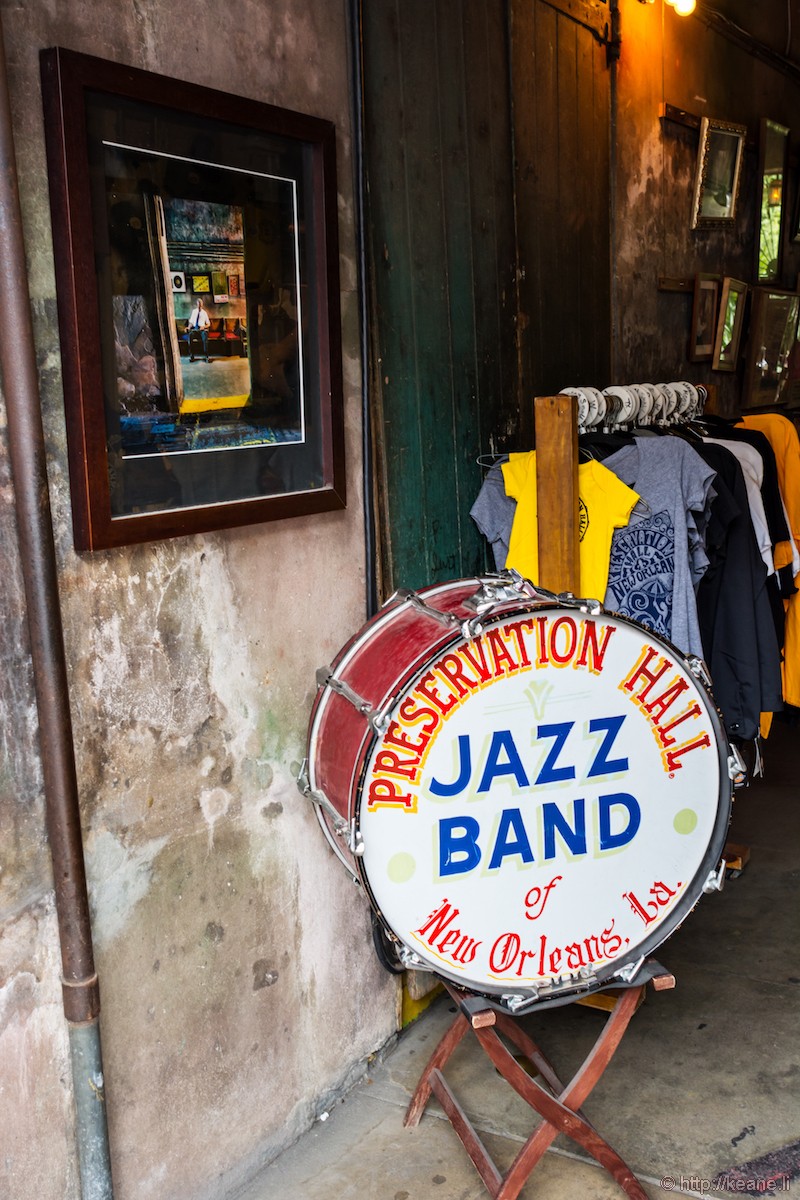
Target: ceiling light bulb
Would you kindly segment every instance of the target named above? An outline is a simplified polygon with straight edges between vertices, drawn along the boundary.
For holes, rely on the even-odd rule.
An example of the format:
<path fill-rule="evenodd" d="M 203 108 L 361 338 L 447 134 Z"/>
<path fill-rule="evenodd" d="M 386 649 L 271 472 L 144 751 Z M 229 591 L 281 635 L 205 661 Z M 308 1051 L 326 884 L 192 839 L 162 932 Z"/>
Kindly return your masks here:
<path fill-rule="evenodd" d="M 674 9 L 678 15 L 689 15 L 696 9 L 696 0 L 672 0 Z"/>

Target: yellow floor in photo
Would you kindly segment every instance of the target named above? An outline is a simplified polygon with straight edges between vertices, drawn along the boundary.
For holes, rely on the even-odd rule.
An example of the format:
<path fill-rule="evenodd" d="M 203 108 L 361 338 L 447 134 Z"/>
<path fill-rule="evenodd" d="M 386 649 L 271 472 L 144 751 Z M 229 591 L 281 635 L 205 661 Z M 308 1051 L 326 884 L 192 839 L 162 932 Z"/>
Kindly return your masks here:
<path fill-rule="evenodd" d="M 180 404 L 180 411 L 181 415 L 244 407 L 249 399 L 249 393 L 240 395 L 208 397 L 206 398 L 187 398 Z"/>

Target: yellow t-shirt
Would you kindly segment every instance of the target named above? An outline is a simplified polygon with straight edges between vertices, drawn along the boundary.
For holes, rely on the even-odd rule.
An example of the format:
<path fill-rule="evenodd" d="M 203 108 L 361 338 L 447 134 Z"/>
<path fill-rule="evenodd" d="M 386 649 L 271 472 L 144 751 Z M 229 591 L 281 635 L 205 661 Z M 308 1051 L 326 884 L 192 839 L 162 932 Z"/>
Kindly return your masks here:
<path fill-rule="evenodd" d="M 579 527 L 580 591 L 583 596 L 596 597 L 602 601 L 606 592 L 613 529 L 626 526 L 639 498 L 638 494 L 617 478 L 615 474 L 595 459 L 579 464 Z M 538 542 L 535 450 L 526 453 L 512 454 L 502 468 L 506 494 L 517 501 L 506 564 L 534 583 L 538 582 Z"/>

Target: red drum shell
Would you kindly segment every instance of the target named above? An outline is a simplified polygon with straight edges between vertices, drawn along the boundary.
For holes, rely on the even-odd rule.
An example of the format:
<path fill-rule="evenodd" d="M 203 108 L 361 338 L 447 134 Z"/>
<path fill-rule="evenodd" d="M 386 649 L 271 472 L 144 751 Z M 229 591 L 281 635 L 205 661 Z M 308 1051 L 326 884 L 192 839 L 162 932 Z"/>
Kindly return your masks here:
<path fill-rule="evenodd" d="M 348 685 L 376 711 L 383 711 L 402 693 L 405 683 L 441 650 L 460 637 L 458 626 L 447 627 L 403 600 L 387 603 L 339 652 L 331 665 L 331 674 Z M 366 753 L 375 736 L 368 722 L 350 701 L 327 686 L 317 693 L 309 722 L 308 769 L 311 788 L 323 793 L 343 819 L 350 821 L 357 815 L 358 787 Z M 465 608 L 463 602 L 475 594 L 481 582 L 475 578 L 458 580 L 420 590 L 417 594 L 429 608 L 457 617 L 460 622 L 475 618 L 475 609 Z M 334 834 L 328 816 L 319 808 L 319 819 L 335 851 L 356 874 L 358 866 L 341 839 Z M 496 612 L 531 607 L 530 598 L 521 596 L 519 601 L 511 601 Z"/>
<path fill-rule="evenodd" d="M 730 815 L 729 749 L 711 693 L 679 650 L 625 617 L 521 593 L 493 605 L 476 642 L 461 626 L 477 617 L 472 600 L 482 581 L 455 580 L 390 603 L 344 645 L 315 701 L 309 731 L 308 782 L 364 840 L 363 854 L 353 854 L 322 805 L 317 810 L 324 831 L 337 854 L 362 885 L 386 929 L 424 968 L 482 995 L 539 999 L 607 986 L 660 945 L 690 912 L 718 869 Z M 396 725 L 405 701 L 424 687 L 428 673 L 442 687 L 446 662 L 459 657 L 476 666 L 477 640 L 486 648 L 495 633 L 520 660 L 516 669 L 475 680 L 475 692 L 462 693 L 421 758 L 415 784 L 397 784 L 415 793 L 407 808 L 370 787 L 393 768 L 379 765 L 389 743 L 369 717 L 388 714 Z M 419 603 L 456 618 L 450 625 L 433 618 Z M 585 638 L 582 654 L 575 654 L 575 629 Z M 350 690 L 350 699 L 335 690 L 342 683 Z M 549 651 L 536 641 L 550 635 Z"/>

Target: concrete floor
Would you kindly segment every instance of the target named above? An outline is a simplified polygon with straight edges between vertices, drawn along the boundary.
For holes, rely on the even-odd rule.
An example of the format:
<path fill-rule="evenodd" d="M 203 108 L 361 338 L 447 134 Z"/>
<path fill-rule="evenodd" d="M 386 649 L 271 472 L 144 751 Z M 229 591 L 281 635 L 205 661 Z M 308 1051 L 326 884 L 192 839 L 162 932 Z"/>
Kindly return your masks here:
<path fill-rule="evenodd" d="M 711 1183 L 719 1173 L 800 1142 L 800 903 L 799 899 L 800 813 L 794 745 L 800 735 L 799 727 L 779 724 L 767 744 L 766 778 L 737 793 L 730 839 L 750 845 L 752 858 L 739 878 L 729 879 L 722 894 L 705 897 L 657 955 L 677 979 L 677 989 L 649 996 L 634 1017 L 616 1055 L 584 1107 L 588 1118 L 634 1170 L 649 1196 L 726 1194 Z M 354 1090 L 295 1145 L 264 1170 L 236 1200 L 480 1200 L 488 1194 L 436 1101 L 430 1103 L 417 1129 L 405 1130 L 402 1121 L 410 1095 L 430 1054 L 454 1015 L 451 1000 L 444 996 L 403 1034 Z M 511 1091 L 468 1037 L 444 1072 L 502 1170 L 508 1166 L 536 1122 L 531 1110 Z M 522 1200 L 606 1200 L 624 1193 L 579 1147 L 559 1136 L 520 1194 Z M 526 1025 L 565 1078 L 577 1068 L 601 1027 L 604 1015 L 592 1009 L 572 1005 L 526 1018 Z M 733 1188 L 740 1194 L 800 1195 L 800 1170 L 795 1152 L 792 1183 L 779 1178 L 787 1160 L 756 1177 L 778 1176 L 770 1191 Z"/>

